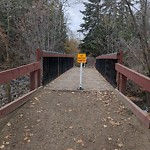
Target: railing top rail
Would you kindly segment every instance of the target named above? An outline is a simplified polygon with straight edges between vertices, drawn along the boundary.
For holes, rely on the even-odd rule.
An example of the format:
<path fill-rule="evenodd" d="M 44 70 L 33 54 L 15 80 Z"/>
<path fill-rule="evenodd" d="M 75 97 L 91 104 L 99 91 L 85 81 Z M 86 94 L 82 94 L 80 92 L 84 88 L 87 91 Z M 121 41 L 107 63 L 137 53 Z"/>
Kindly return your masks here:
<path fill-rule="evenodd" d="M 145 90 L 149 92 L 150 92 L 150 78 L 133 70 L 126 67 L 125 66 L 118 63 L 117 63 L 115 67 L 117 71 L 125 76 L 129 79 L 133 81 L 143 88 Z"/>
<path fill-rule="evenodd" d="M 74 56 L 67 54 L 56 54 L 43 52 L 43 55 L 41 56 L 46 57 L 68 57 L 72 58 Z"/>
<path fill-rule="evenodd" d="M 120 53 L 113 53 L 109 54 L 101 55 L 97 57 L 95 58 L 97 59 L 118 59 L 118 54 Z"/>
<path fill-rule="evenodd" d="M 39 49 L 37 49 L 38 59 L 39 61 L 40 59 L 40 57 L 66 57 L 73 58 L 73 55 L 69 54 L 65 54 L 50 52 L 42 51 Z"/>
<path fill-rule="evenodd" d="M 41 65 L 39 60 L 38 62 L 36 62 L 29 64 L 25 65 L 15 68 L 0 72 L 0 84 L 2 84 L 17 78 L 18 77 L 22 76 L 37 70 L 41 68 Z"/>

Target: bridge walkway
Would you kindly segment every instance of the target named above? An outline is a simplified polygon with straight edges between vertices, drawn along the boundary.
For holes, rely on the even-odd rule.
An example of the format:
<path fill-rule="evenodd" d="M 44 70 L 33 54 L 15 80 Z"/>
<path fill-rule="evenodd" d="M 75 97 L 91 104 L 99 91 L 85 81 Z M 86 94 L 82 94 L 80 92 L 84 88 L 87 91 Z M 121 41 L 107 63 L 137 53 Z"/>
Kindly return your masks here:
<path fill-rule="evenodd" d="M 41 90 L 35 97 L 25 104 L 25 105 L 8 116 L 7 123 L 1 132 L 0 137 L 0 149 L 11 150 L 134 150 L 149 150 L 150 144 L 150 131 L 144 127 L 128 109 L 119 101 L 114 93 L 113 89 L 101 75 L 93 68 L 84 68 L 83 83 L 84 91 L 78 91 L 77 89 L 79 85 L 79 68 L 73 68 L 50 83 Z"/>

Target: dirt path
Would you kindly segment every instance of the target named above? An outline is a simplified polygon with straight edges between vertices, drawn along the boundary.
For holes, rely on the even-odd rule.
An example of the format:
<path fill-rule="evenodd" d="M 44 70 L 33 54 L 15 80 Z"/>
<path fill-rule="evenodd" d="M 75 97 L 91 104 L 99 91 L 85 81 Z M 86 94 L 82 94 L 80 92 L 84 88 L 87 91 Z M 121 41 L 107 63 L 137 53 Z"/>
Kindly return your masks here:
<path fill-rule="evenodd" d="M 82 92 L 78 91 L 62 91 L 52 90 L 47 87 L 44 89 L 26 104 L 11 115 L 11 118 L 0 134 L 0 149 L 9 150 L 149 150 L 150 146 L 150 130 L 146 129 L 135 117 L 131 112 L 127 110 L 123 104 L 117 99 L 112 90 L 110 86 L 108 86 L 109 91 L 104 89 L 101 91 L 92 91 L 90 92 L 86 91 Z M 56 79 L 53 83 L 57 83 Z"/>

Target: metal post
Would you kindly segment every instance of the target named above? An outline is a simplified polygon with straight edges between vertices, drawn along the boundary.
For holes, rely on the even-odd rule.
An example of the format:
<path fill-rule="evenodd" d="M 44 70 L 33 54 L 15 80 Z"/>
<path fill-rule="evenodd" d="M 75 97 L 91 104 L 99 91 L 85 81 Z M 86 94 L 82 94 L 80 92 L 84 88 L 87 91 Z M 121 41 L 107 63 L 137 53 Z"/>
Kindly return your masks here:
<path fill-rule="evenodd" d="M 83 63 L 80 63 L 80 82 L 78 90 L 79 89 L 80 90 L 84 90 L 82 86 L 82 82 L 83 70 Z"/>

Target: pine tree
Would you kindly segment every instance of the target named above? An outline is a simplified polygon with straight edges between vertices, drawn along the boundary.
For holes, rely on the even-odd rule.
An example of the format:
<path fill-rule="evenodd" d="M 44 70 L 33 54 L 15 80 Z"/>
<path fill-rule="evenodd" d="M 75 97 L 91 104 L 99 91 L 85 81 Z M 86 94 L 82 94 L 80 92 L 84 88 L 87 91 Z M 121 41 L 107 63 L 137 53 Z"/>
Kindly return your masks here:
<path fill-rule="evenodd" d="M 105 34 L 106 36 L 105 29 L 105 28 L 102 23 L 104 17 L 102 13 L 102 9 L 101 0 L 89 0 L 89 2 L 84 3 L 86 9 L 85 10 L 80 12 L 85 16 L 83 18 L 84 22 L 85 23 L 81 24 L 81 30 L 78 31 L 81 32 L 82 32 L 85 37 L 80 45 L 81 50 L 84 52 L 89 53 L 94 56 L 96 56 L 100 54 L 105 53 L 104 49 L 103 48 L 105 45 L 106 41 Z"/>

